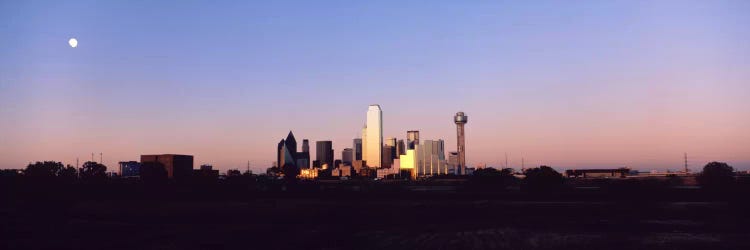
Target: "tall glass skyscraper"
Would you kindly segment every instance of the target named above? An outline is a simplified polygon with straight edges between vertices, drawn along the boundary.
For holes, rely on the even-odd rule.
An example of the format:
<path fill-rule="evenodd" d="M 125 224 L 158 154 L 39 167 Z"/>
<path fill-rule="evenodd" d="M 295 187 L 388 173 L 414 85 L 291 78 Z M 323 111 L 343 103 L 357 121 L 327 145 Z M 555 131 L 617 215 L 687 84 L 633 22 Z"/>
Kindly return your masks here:
<path fill-rule="evenodd" d="M 390 154 L 390 159 L 395 159 L 398 157 L 397 152 L 397 142 L 396 138 L 394 138 L 390 137 L 385 140 L 385 146 L 390 146 L 390 151 L 389 156 Z"/>
<path fill-rule="evenodd" d="M 318 167 L 322 167 L 326 163 L 329 169 L 334 167 L 334 151 L 332 147 L 332 141 L 316 141 L 316 162 L 318 163 Z"/>
<path fill-rule="evenodd" d="M 354 144 L 351 149 L 355 151 L 352 154 L 353 160 L 357 161 L 361 161 L 362 159 L 362 139 L 360 138 L 354 138 Z"/>
<path fill-rule="evenodd" d="M 375 104 L 369 106 L 367 113 L 366 133 L 365 142 L 365 160 L 368 166 L 371 167 L 378 168 L 382 166 L 382 148 L 383 144 L 382 127 L 382 111 L 379 105 Z"/>

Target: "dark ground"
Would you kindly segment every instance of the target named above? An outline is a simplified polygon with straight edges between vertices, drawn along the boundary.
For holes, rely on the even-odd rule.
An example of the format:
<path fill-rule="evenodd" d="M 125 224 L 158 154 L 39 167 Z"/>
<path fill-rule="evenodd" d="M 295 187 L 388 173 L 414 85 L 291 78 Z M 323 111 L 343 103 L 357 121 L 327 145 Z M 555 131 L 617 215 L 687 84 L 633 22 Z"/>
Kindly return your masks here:
<path fill-rule="evenodd" d="M 0 206 L 4 248 L 9 249 L 414 249 L 750 249 L 749 206 L 742 199 L 716 200 L 705 197 L 701 199 L 608 199 L 603 197 L 511 194 L 484 194 L 453 192 L 368 193 L 364 192 L 338 192 L 334 194 L 321 192 L 299 194 L 267 193 L 228 198 L 202 199 L 176 198 L 160 193 L 139 197 L 116 198 L 104 196 L 71 199 L 63 197 L 49 196 L 43 199 L 26 199 L 15 197 Z"/>

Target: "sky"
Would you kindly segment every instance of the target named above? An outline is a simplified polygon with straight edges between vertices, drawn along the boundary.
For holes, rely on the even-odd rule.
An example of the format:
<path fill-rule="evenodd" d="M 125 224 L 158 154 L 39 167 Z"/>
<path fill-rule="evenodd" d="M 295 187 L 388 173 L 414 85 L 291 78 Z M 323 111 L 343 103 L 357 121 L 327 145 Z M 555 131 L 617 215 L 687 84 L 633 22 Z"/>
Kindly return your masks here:
<path fill-rule="evenodd" d="M 118 161 L 139 160 L 141 154 L 177 153 L 195 155 L 195 165 L 210 164 L 223 171 L 234 168 L 245 169 L 249 161 L 253 172 L 261 172 L 275 161 L 276 144 L 292 130 L 301 146 L 301 139 L 333 141 L 336 159 L 360 134 L 369 104 L 379 104 L 383 110 L 384 136 L 404 139 L 407 130 L 420 130 L 422 139 L 444 139 L 447 152 L 456 149 L 455 112 L 463 111 L 470 117 L 466 129 L 467 164 L 502 167 L 507 153 L 509 167 L 549 165 L 559 169 L 628 167 L 641 170 L 681 170 L 686 152 L 690 169 L 698 170 L 708 161 L 723 161 L 739 169 L 750 171 L 750 1 L 251 1 L 4 1 L 0 1 L 0 168 L 22 168 L 32 161 L 54 160 L 70 164 L 103 154 L 104 164 L 115 171 Z M 78 47 L 70 48 L 68 39 L 77 37 Z"/>

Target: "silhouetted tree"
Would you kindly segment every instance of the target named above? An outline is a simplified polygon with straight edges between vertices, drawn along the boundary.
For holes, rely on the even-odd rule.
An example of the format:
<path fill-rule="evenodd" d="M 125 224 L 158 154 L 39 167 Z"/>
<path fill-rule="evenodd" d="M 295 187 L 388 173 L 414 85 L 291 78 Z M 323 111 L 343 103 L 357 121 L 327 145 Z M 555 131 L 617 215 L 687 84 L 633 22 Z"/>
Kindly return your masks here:
<path fill-rule="evenodd" d="M 535 168 L 527 169 L 525 173 L 526 177 L 524 180 L 524 188 L 530 191 L 550 191 L 558 189 L 562 187 L 564 183 L 564 178 L 560 173 L 548 166 L 540 166 L 539 168 Z"/>
<path fill-rule="evenodd" d="M 164 165 L 158 162 L 147 162 L 141 164 L 140 171 L 140 175 L 143 182 L 148 183 L 161 183 L 166 182 L 168 178 L 168 174 L 166 169 L 165 169 Z"/>
<path fill-rule="evenodd" d="M 66 167 L 61 170 L 59 177 L 62 179 L 68 182 L 72 182 L 76 180 L 78 177 L 78 172 L 75 167 L 71 166 L 72 165 L 67 165 Z"/>
<path fill-rule="evenodd" d="M 735 181 L 735 173 L 733 168 L 727 164 L 722 162 L 711 162 L 704 166 L 702 171 L 697 178 L 698 182 L 700 183 L 703 188 L 711 190 L 722 190 L 727 189 L 734 185 Z"/>
<path fill-rule="evenodd" d="M 106 179 L 106 166 L 102 164 L 92 161 L 88 161 L 83 164 L 80 172 L 80 176 L 82 180 L 89 181 L 100 181 Z"/>
<path fill-rule="evenodd" d="M 295 166 L 291 164 L 285 164 L 282 170 L 284 175 L 284 179 L 288 181 L 295 181 L 300 173 L 300 169 Z"/>
<path fill-rule="evenodd" d="M 271 167 L 266 170 L 266 174 L 268 175 L 275 176 L 279 175 L 281 172 L 280 168 L 279 168 L 275 166 L 273 167 Z"/>
<path fill-rule="evenodd" d="M 64 165 L 60 162 L 48 161 L 42 162 L 37 162 L 33 164 L 29 164 L 23 172 L 25 176 L 33 178 L 52 178 L 57 177 L 61 175 L 64 169 Z"/>
<path fill-rule="evenodd" d="M 480 189 L 484 191 L 494 190 L 501 189 L 505 189 L 506 187 L 515 183 L 516 179 L 513 175 L 513 169 L 507 168 L 500 170 L 494 169 L 496 168 L 484 168 L 475 170 L 473 174 L 469 179 L 468 186 L 473 189 Z"/>

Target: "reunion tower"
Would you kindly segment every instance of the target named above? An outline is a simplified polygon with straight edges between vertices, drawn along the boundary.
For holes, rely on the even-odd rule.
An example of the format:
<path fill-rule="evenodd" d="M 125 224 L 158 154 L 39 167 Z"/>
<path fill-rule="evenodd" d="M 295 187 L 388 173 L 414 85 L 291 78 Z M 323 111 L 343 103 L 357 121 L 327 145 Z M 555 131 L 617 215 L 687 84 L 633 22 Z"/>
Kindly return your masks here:
<path fill-rule="evenodd" d="M 462 112 L 458 112 L 454 117 L 454 121 L 457 126 L 457 141 L 458 159 L 457 174 L 462 174 L 464 169 L 466 165 L 465 160 L 465 143 L 464 126 L 468 121 L 468 117 Z"/>

